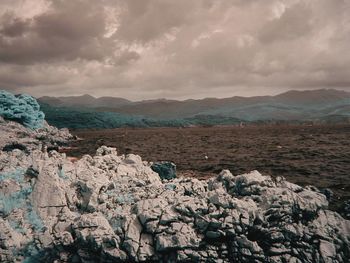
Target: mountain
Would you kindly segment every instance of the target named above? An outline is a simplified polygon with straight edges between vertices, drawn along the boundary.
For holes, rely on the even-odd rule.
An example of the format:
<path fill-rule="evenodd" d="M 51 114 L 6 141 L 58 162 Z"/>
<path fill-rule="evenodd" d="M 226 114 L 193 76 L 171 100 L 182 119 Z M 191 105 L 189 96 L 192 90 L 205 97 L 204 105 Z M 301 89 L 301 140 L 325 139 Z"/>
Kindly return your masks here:
<path fill-rule="evenodd" d="M 106 107 L 113 108 L 122 106 L 131 103 L 131 101 L 122 98 L 112 97 L 104 97 L 96 98 L 90 95 L 84 94 L 86 95 L 79 96 L 57 97 L 53 97 L 45 96 L 38 99 L 39 102 L 48 104 L 52 106 L 67 107 L 82 107 L 89 108 Z"/>
<path fill-rule="evenodd" d="M 107 97 L 97 98 L 87 95 L 72 97 L 43 97 L 39 99 L 49 120 L 55 119 L 54 125 L 61 126 L 58 120 L 67 119 L 63 117 L 57 118 L 59 109 L 68 108 L 68 112 L 75 112 L 77 116 L 86 115 L 88 111 L 91 117 L 93 115 L 108 127 L 108 121 L 115 116 L 119 118 L 123 119 L 122 123 L 128 123 L 123 120 L 133 120 L 131 126 L 138 125 L 142 122 L 144 126 L 169 126 L 204 125 L 235 124 L 241 122 L 273 122 L 277 121 L 298 122 L 312 121 L 321 122 L 348 122 L 350 118 L 350 92 L 328 89 L 315 90 L 301 91 L 292 90 L 275 96 L 235 97 L 219 99 L 215 98 L 208 98 L 196 100 L 192 99 L 182 101 L 162 99 L 133 102 L 121 98 Z M 75 119 L 64 122 L 68 124 Z"/>
<path fill-rule="evenodd" d="M 319 90 L 312 90 L 298 91 L 292 90 L 278 95 L 273 98 L 281 103 L 292 105 L 299 105 L 306 106 L 307 104 L 316 105 L 330 105 L 333 103 L 340 101 L 347 98 L 348 100 L 350 97 L 350 93 L 345 91 L 330 89 L 323 89 Z"/>
<path fill-rule="evenodd" d="M 116 109 L 119 113 L 138 114 L 142 114 L 146 116 L 161 118 L 186 117 L 190 117 L 199 114 L 217 114 L 252 120 L 259 119 L 290 119 L 304 117 L 310 114 L 313 109 L 317 111 L 324 108 L 338 106 L 349 105 L 350 93 L 336 90 L 316 90 L 312 91 L 291 91 L 275 96 L 241 97 L 235 97 L 222 99 L 208 98 L 200 100 L 194 100 L 178 101 L 170 100 L 131 104 Z"/>

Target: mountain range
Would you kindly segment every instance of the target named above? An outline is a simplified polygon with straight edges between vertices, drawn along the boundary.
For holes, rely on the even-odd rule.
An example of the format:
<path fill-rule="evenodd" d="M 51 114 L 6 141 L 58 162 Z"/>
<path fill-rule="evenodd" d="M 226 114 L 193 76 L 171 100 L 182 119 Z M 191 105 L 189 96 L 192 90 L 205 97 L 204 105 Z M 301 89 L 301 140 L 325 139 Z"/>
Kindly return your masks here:
<path fill-rule="evenodd" d="M 242 121 L 247 122 L 269 122 L 273 121 L 302 122 L 309 121 L 332 122 L 341 122 L 350 120 L 350 92 L 331 89 L 321 89 L 319 90 L 313 90 L 299 91 L 293 90 L 274 96 L 241 97 L 237 96 L 233 97 L 220 99 L 216 98 L 208 98 L 195 100 L 191 99 L 182 101 L 165 99 L 149 100 L 133 102 L 126 99 L 115 97 L 102 97 L 98 98 L 88 95 L 64 97 L 50 97 L 46 96 L 38 99 L 49 120 L 53 112 L 59 113 L 60 110 L 73 111 L 79 115 L 79 113 L 103 115 L 107 113 L 110 119 L 115 113 L 118 118 L 135 119 L 142 122 L 152 123 L 157 126 L 179 124 L 189 125 L 204 124 L 234 124 Z"/>

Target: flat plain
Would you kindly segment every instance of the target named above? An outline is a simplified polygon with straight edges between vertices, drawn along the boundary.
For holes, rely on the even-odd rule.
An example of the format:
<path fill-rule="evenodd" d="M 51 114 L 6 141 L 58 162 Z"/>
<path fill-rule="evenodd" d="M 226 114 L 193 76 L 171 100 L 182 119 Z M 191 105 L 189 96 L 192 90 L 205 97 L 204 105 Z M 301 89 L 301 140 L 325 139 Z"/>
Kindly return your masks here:
<path fill-rule="evenodd" d="M 334 194 L 331 204 L 331 209 L 337 209 L 343 200 L 350 199 L 350 125 L 252 125 L 243 127 L 231 126 L 209 127 L 173 128 L 125 128 L 102 130 L 76 130 L 71 132 L 82 139 L 73 143 L 67 153 L 69 156 L 80 157 L 85 154 L 94 154 L 97 148 L 102 145 L 116 147 L 120 154 L 134 153 L 140 155 L 145 161 L 173 161 L 177 166 L 179 176 L 193 176 L 201 179 L 216 175 L 223 169 L 228 169 L 235 175 L 257 170 L 265 175 L 271 175 L 272 177 L 283 176 L 289 181 L 302 185 L 314 185 L 319 188 L 330 188 Z"/>

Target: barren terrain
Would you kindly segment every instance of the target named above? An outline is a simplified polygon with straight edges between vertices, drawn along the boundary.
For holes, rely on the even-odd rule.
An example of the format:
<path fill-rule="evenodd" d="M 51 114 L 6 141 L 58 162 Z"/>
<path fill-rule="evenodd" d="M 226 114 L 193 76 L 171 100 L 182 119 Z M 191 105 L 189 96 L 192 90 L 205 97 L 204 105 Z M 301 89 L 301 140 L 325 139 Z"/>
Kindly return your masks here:
<path fill-rule="evenodd" d="M 168 128 L 159 128 L 137 129 L 127 128 L 104 130 L 78 130 L 72 132 L 84 140 L 73 143 L 73 148 L 68 151 L 68 155 L 79 157 L 84 154 L 93 154 L 99 146 L 104 145 L 116 147 L 119 153 L 132 153 L 141 155 L 146 161 L 157 161 L 164 160 L 173 161 L 177 166 L 178 174 L 186 176 L 194 176 L 198 178 L 208 177 L 218 173 L 223 169 L 228 169 L 234 174 L 239 174 L 255 170 L 274 176 L 284 176 L 290 181 L 302 185 L 314 185 L 320 188 L 329 188 L 335 193 L 330 207 L 336 208 L 342 201 L 350 198 L 350 125 L 304 126 L 274 125 L 274 126 L 220 127 Z"/>

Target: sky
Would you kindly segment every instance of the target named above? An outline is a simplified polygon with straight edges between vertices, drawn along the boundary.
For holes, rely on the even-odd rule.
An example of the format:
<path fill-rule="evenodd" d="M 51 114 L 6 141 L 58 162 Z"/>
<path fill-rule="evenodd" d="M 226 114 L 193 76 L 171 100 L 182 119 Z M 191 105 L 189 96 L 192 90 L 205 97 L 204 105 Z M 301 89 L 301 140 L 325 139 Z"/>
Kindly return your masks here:
<path fill-rule="evenodd" d="M 241 96 L 273 95 L 292 89 L 296 90 L 332 88 L 350 91 L 350 0 L 151 0 L 0 0 L 0 88 L 16 93 L 27 93 L 37 97 L 44 96 L 64 96 L 88 94 L 98 97 L 103 96 L 122 97 L 133 100 L 163 98 L 176 99 Z"/>

